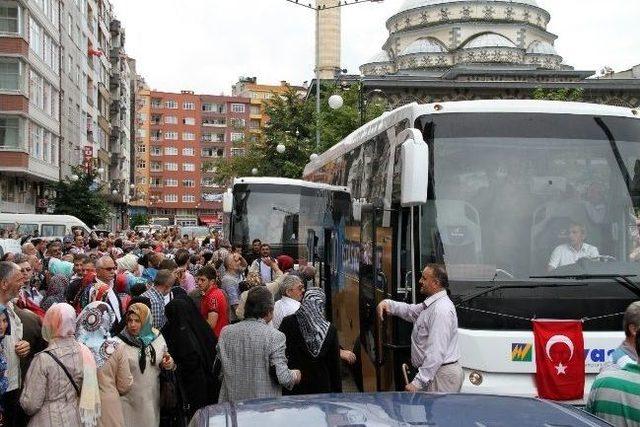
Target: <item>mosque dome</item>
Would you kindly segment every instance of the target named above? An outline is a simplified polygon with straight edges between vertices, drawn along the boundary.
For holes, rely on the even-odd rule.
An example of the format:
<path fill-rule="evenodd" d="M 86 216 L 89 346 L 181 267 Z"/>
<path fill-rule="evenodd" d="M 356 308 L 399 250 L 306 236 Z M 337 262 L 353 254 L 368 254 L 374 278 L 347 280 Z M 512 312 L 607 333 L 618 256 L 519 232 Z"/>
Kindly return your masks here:
<path fill-rule="evenodd" d="M 527 53 L 530 54 L 555 55 L 559 55 L 558 54 L 553 45 L 547 42 L 537 40 L 532 42 L 527 49 Z"/>
<path fill-rule="evenodd" d="M 419 53 L 442 53 L 447 51 L 443 44 L 437 40 L 432 38 L 420 38 L 412 43 L 403 50 L 399 55 L 407 55 Z"/>
<path fill-rule="evenodd" d="M 408 10 L 415 9 L 428 6 L 438 5 L 442 4 L 447 3 L 459 2 L 461 0 L 405 0 L 401 7 L 396 13 L 400 13 Z M 471 0 L 471 2 L 479 3 L 480 1 L 484 2 L 489 1 L 497 1 L 509 3 L 516 3 L 539 7 L 536 0 Z"/>
<path fill-rule="evenodd" d="M 387 51 L 382 50 L 377 54 L 370 58 L 367 62 L 368 64 L 381 63 L 389 62 L 392 60 L 391 59 Z"/>
<path fill-rule="evenodd" d="M 506 37 L 495 33 L 489 33 L 485 34 L 482 34 L 474 37 L 470 40 L 465 43 L 462 47 L 464 49 L 485 48 L 492 47 L 499 47 L 516 48 L 517 46 Z"/>

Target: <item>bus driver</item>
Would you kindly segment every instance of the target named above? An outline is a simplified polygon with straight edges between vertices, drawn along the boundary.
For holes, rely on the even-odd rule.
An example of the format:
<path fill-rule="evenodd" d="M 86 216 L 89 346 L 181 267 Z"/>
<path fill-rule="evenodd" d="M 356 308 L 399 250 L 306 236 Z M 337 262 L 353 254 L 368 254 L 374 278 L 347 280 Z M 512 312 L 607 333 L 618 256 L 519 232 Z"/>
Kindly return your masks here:
<path fill-rule="evenodd" d="M 574 264 L 581 258 L 594 258 L 599 257 L 599 250 L 594 246 L 584 243 L 586 235 L 585 227 L 581 224 L 576 223 L 572 223 L 569 228 L 568 243 L 562 244 L 556 247 L 551 254 L 548 264 L 548 272 L 562 266 Z"/>

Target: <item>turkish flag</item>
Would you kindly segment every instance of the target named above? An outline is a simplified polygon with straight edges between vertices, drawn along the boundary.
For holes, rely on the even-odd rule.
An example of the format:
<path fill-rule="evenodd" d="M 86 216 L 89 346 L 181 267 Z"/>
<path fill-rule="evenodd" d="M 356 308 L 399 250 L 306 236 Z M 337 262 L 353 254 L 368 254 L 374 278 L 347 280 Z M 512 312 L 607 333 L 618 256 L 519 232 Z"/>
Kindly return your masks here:
<path fill-rule="evenodd" d="M 539 397 L 554 400 L 569 400 L 582 399 L 584 394 L 585 375 L 584 344 L 582 329 L 582 320 L 532 320 L 535 343 L 536 375 L 536 381 Z"/>

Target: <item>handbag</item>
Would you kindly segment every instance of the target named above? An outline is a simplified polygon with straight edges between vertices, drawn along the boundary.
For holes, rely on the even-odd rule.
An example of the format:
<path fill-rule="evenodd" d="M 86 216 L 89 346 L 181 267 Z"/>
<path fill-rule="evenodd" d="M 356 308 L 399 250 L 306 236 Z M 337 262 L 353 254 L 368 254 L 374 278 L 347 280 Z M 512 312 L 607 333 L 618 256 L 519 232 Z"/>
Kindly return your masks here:
<path fill-rule="evenodd" d="M 179 399 L 177 378 L 174 371 L 166 370 L 162 369 L 160 373 L 160 407 L 162 411 L 173 411 L 178 407 Z"/>

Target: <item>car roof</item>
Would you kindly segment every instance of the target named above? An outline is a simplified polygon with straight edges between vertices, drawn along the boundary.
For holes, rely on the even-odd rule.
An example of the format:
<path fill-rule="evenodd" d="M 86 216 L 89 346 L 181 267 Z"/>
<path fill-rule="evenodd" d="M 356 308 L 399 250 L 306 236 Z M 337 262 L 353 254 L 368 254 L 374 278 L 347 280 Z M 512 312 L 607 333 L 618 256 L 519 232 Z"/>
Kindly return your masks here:
<path fill-rule="evenodd" d="M 404 426 L 409 425 L 440 425 L 445 426 L 462 425 L 513 426 L 554 425 L 589 426 L 608 426 L 609 424 L 579 409 L 549 401 L 521 397 L 465 394 L 402 393 L 386 393 L 332 394 L 307 396 L 288 396 L 276 399 L 263 399 L 213 405 L 199 410 L 196 414 L 198 425 L 207 426 L 225 422 L 229 425 L 295 425 L 316 426 L 373 425 Z"/>

